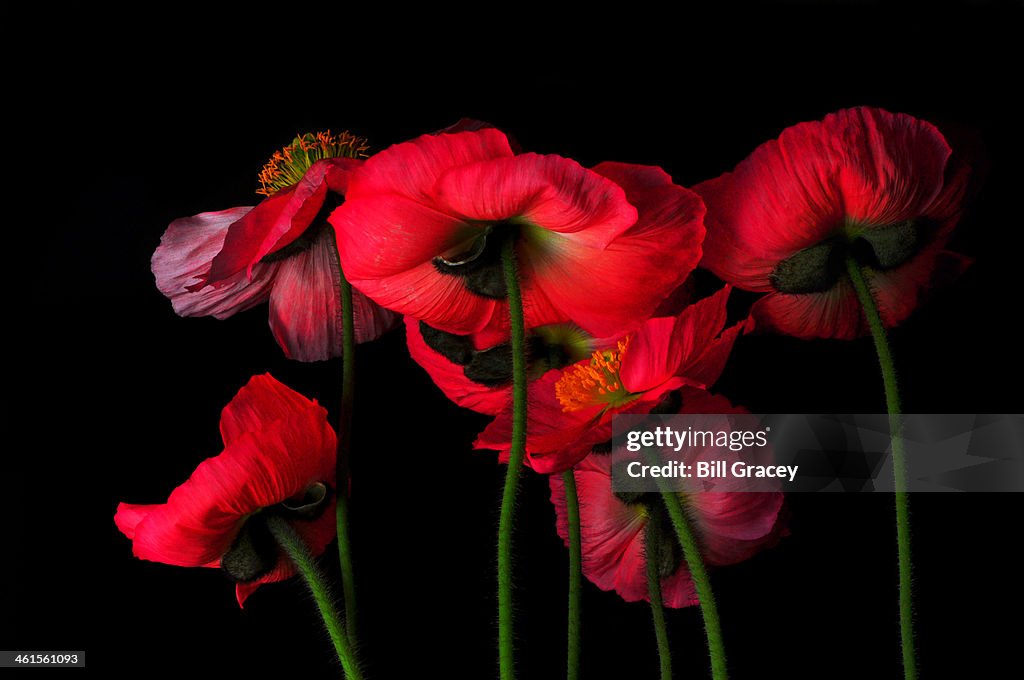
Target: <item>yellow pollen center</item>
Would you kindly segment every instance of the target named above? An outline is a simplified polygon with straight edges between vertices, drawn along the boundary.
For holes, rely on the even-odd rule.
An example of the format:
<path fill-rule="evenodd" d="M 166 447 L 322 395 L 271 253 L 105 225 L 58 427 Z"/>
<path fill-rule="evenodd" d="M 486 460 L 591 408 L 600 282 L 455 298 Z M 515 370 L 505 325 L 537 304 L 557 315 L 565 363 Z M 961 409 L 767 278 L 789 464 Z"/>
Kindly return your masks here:
<path fill-rule="evenodd" d="M 329 130 L 315 133 L 306 133 L 295 138 L 289 145 L 274 153 L 259 174 L 260 187 L 256 193 L 268 196 L 299 182 L 312 164 L 322 159 L 338 157 L 357 158 L 365 158 L 369 147 L 365 139 L 345 131 L 333 135 Z"/>
<path fill-rule="evenodd" d="M 565 412 L 571 412 L 602 404 L 609 406 L 620 406 L 633 399 L 633 395 L 623 386 L 620 376 L 621 365 L 630 340 L 628 338 L 618 342 L 616 350 L 596 350 L 587 364 L 573 366 L 567 369 L 555 385 L 555 393 Z"/>

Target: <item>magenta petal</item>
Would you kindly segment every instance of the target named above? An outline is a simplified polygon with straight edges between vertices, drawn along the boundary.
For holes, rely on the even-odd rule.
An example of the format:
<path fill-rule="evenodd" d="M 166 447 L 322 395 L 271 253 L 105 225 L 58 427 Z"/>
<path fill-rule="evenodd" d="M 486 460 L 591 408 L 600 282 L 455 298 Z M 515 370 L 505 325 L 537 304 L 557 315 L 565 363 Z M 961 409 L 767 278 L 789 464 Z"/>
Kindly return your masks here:
<path fill-rule="evenodd" d="M 222 319 L 266 301 L 278 267 L 276 263 L 271 264 L 259 263 L 253 267 L 251 279 L 242 272 L 226 278 L 219 285 L 192 290 L 204 282 L 214 259 L 223 247 L 228 228 L 251 212 L 251 207 L 238 207 L 222 211 L 205 213 L 176 220 L 169 225 L 152 257 L 151 265 L 158 289 L 171 300 L 175 312 L 181 316 L 212 316 Z"/>

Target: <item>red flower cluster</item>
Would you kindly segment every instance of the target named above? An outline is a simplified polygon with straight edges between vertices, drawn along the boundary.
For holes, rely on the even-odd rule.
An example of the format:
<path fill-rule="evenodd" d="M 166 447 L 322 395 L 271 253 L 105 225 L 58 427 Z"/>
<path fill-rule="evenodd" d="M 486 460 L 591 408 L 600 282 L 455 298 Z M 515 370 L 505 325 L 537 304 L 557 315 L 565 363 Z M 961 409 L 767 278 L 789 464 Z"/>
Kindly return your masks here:
<path fill-rule="evenodd" d="M 887 325 L 905 319 L 934 279 L 962 270 L 967 260 L 944 250 L 962 206 L 967 174 L 935 127 L 908 116 L 860 107 L 789 128 L 726 174 L 688 191 L 657 167 L 605 162 L 589 168 L 561 156 L 520 153 L 501 131 L 472 122 L 393 146 L 365 160 L 362 141 L 349 135 L 303 135 L 275 156 L 261 174 L 262 203 L 174 221 L 151 260 L 158 286 L 180 315 L 226 317 L 269 299 L 271 329 L 287 356 L 307 362 L 340 355 L 342 270 L 355 289 L 353 326 L 359 342 L 377 338 L 404 314 L 409 350 L 449 399 L 495 418 L 477 439 L 475 447 L 509 453 L 513 428 L 509 299 L 502 253 L 513 252 L 523 300 L 529 380 L 525 462 L 538 473 L 573 471 L 581 500 L 584 572 L 594 583 L 631 601 L 648 597 L 644 561 L 646 525 L 663 507 L 653 498 L 620 498 L 610 490 L 610 458 L 602 452 L 615 414 L 741 412 L 711 392 L 747 320 L 728 325 L 727 303 L 733 286 L 765 294 L 751 308 L 754 324 L 794 336 L 852 338 L 865 333 L 864 318 L 846 272 L 863 267 Z M 261 518 L 273 513 L 288 518 L 317 554 L 334 535 L 331 489 L 334 484 L 335 438 L 322 408 L 267 376 L 256 376 L 225 409 L 220 423 L 226 450 L 206 462 L 162 505 L 120 505 L 115 519 L 139 557 L 184 566 L 220 566 L 237 581 L 239 603 L 260 584 L 288 577 L 293 569 L 268 540 Z M 782 535 L 780 493 L 693 493 L 684 499 L 709 564 L 726 565 L 747 558 Z M 666 605 L 679 608 L 697 601 L 685 564 L 672 549 L 662 571 Z M 728 284 L 707 298 L 691 301 L 690 275 L 700 263 Z M 567 536 L 563 481 L 550 477 L 560 535 Z"/>

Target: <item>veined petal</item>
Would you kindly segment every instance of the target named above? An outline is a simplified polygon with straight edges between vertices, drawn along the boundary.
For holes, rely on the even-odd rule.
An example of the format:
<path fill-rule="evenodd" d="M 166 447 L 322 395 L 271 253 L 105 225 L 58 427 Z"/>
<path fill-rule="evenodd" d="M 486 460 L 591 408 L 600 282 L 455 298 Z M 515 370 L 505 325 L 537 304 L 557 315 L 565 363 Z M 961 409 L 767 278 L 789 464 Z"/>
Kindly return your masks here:
<path fill-rule="evenodd" d="M 288 258 L 282 262 L 270 298 L 270 326 L 276 339 L 288 358 L 304 361 L 321 361 L 342 355 L 343 322 L 340 297 L 340 270 L 334 243 L 335 235 L 333 229 L 325 229 L 316 238 L 309 249 Z M 353 314 L 356 342 L 366 342 L 377 338 L 397 323 L 398 315 L 375 304 L 358 291 L 353 291 Z"/>
<path fill-rule="evenodd" d="M 323 412 L 323 408 L 316 402 L 291 389 L 268 374 L 254 375 L 249 381 L 222 410 L 220 421 L 220 433 L 225 444 L 230 445 L 247 433 L 256 434 L 273 422 L 287 418 L 297 413 L 308 413 L 314 416 Z"/>
<path fill-rule="evenodd" d="M 896 223 L 922 215 L 942 192 L 945 169 L 951 150 L 941 133 L 931 124 L 904 114 L 894 114 L 875 108 L 860 107 L 829 114 L 821 123 L 822 132 L 832 143 L 831 154 L 837 157 L 836 164 L 837 178 L 846 217 L 853 222 L 869 225 L 884 225 Z"/>
<path fill-rule="evenodd" d="M 424 203 L 430 203 L 435 182 L 447 169 L 471 163 L 513 155 L 507 139 L 498 129 L 487 128 L 479 130 L 446 134 L 427 134 L 407 142 L 394 145 L 374 155 L 366 161 L 351 183 L 347 196 L 352 199 L 381 194 L 395 194 Z"/>
<path fill-rule="evenodd" d="M 255 208 L 229 228 L 222 250 L 214 259 L 205 284 L 222 286 L 224 281 L 241 272 L 252 277 L 254 268 L 264 256 L 291 243 L 309 228 L 323 204 L 328 188 L 323 181 L 322 170 L 311 178 L 310 170 L 299 184 L 284 189 L 260 202 Z"/>
<path fill-rule="evenodd" d="M 567 158 L 529 153 L 513 157 L 500 158 L 463 165 L 450 169 L 440 176 L 434 188 L 433 199 L 443 210 L 470 220 L 489 222 L 510 221 L 534 226 L 543 230 L 575 235 L 572 242 L 599 249 L 606 247 L 615 237 L 636 222 L 636 209 L 627 201 L 623 188 Z"/>
<path fill-rule="evenodd" d="M 217 287 L 210 286 L 197 289 L 205 281 L 213 260 L 222 249 L 230 226 L 246 216 L 253 208 L 239 207 L 217 212 L 210 212 L 176 220 L 169 225 L 152 257 L 151 264 L 157 287 L 170 300 L 176 313 L 181 316 L 212 316 L 222 319 L 266 301 L 277 271 L 277 263 L 259 263 L 253 267 L 251 279 L 243 272 L 228 277 Z"/>
<path fill-rule="evenodd" d="M 638 211 L 638 219 L 604 246 L 577 237 L 589 232 L 550 235 L 539 245 L 529 242 L 531 265 L 536 287 L 543 292 L 552 305 L 586 330 L 598 336 L 609 336 L 635 327 L 651 315 L 662 301 L 684 282 L 700 260 L 704 234 L 702 201 L 696 194 L 673 183 L 670 177 L 659 168 L 617 163 L 602 163 L 593 170 L 623 188 L 627 199 Z"/>
<path fill-rule="evenodd" d="M 713 383 L 724 368 L 725 361 L 739 332 L 739 325 L 723 333 L 730 287 L 726 286 L 711 296 L 703 299 L 686 308 L 677 318 L 654 318 L 643 324 L 632 336 L 628 350 L 622 363 L 621 378 L 628 391 L 636 393 L 651 390 L 675 376 L 687 377 L 691 382 L 705 387 Z"/>

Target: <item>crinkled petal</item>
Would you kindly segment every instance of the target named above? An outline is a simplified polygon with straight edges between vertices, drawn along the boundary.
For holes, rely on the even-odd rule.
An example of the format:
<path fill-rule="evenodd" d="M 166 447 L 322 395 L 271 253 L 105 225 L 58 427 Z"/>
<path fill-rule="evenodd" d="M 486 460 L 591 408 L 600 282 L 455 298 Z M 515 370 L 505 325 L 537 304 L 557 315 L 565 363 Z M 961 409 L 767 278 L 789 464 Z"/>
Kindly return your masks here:
<path fill-rule="evenodd" d="M 197 289 L 206 279 L 213 260 L 223 247 L 229 227 L 252 211 L 252 207 L 238 207 L 218 212 L 210 212 L 176 220 L 169 225 L 152 257 L 151 265 L 158 289 L 171 300 L 175 312 L 181 316 L 212 316 L 222 319 L 266 301 L 278 267 L 277 263 L 259 263 L 253 267 L 251 279 L 243 272 L 227 277 L 216 287 L 210 286 Z"/>
<path fill-rule="evenodd" d="M 616 236 L 637 222 L 637 210 L 628 202 L 622 187 L 569 159 L 558 156 L 529 153 L 514 157 L 493 159 L 452 168 L 440 176 L 434 188 L 433 198 L 443 211 L 472 220 L 491 222 L 511 221 L 515 223 L 533 225 L 541 230 L 561 233 L 571 244 L 603 250 Z M 527 236 L 545 242 L 549 235 L 538 233 Z"/>
<path fill-rule="evenodd" d="M 537 246 L 531 245 L 531 265 L 537 286 L 555 306 L 586 330 L 598 336 L 612 335 L 635 327 L 651 315 L 661 302 L 685 281 L 700 259 L 704 230 L 704 205 L 696 194 L 673 183 L 670 177 L 659 168 L 617 163 L 602 163 L 593 170 L 624 189 L 626 197 L 638 210 L 637 220 L 605 245 L 578 239 L 587 232 L 550 235 Z"/>
<path fill-rule="evenodd" d="M 246 271 L 251 277 L 253 268 L 265 257 L 292 243 L 309 229 L 323 206 L 329 189 L 342 195 L 348 187 L 350 176 L 361 164 L 361 160 L 345 158 L 333 158 L 318 161 L 311 165 L 297 184 L 282 190 L 264 200 L 246 216 L 231 226 L 222 250 L 215 258 L 207 283 L 219 285 L 224 280 L 241 271 Z"/>
<path fill-rule="evenodd" d="M 830 114 L 820 123 L 821 134 L 831 141 L 830 154 L 835 156 L 835 171 L 846 217 L 852 221 L 869 225 L 888 225 L 917 217 L 925 213 L 942 191 L 945 169 L 951 150 L 941 133 L 931 124 L 904 114 L 893 114 L 878 108 L 859 107 Z"/>
<path fill-rule="evenodd" d="M 725 361 L 739 332 L 739 325 L 723 332 L 727 314 L 727 303 L 731 288 L 728 285 L 711 296 L 703 299 L 684 309 L 678 317 L 652 319 L 643 324 L 631 337 L 622 364 L 621 375 L 624 386 L 632 393 L 651 391 L 672 377 L 685 376 L 694 384 L 705 387 L 713 383 L 724 368 Z"/>
<path fill-rule="evenodd" d="M 703 196 L 709 211 L 703 265 L 723 279 L 750 291 L 772 292 L 769 278 L 776 265 L 796 252 L 841 233 L 846 224 L 869 230 L 924 217 L 940 224 L 924 237 L 930 245 L 942 246 L 960 210 L 966 184 L 966 166 L 950 163 L 951 150 L 941 134 L 932 124 L 905 115 L 864 107 L 839 111 L 821 121 L 802 123 L 787 129 L 778 138 L 759 147 L 732 172 L 699 185 L 694 189 Z M 774 310 L 760 320 L 781 328 L 787 325 L 781 318 L 784 307 L 798 314 L 810 305 L 809 301 L 773 300 L 765 304 Z M 815 324 L 804 318 L 793 326 L 801 327 L 804 337 L 847 337 L 853 324 L 847 321 L 833 331 L 811 331 Z M 836 301 L 820 293 L 818 299 L 836 306 Z"/>
<path fill-rule="evenodd" d="M 283 260 L 270 297 L 270 325 L 275 338 L 287 357 L 301 361 L 319 361 L 342 355 L 343 319 L 340 297 L 340 270 L 335 247 L 333 230 L 325 229 L 316 238 L 309 249 Z M 358 291 L 353 291 L 353 313 L 356 343 L 374 340 L 398 323 L 398 315 L 375 304 Z"/>
<path fill-rule="evenodd" d="M 627 602 L 640 601 L 647 597 L 646 569 L 643 554 L 643 537 L 646 520 L 638 508 L 629 506 L 621 502 L 612 494 L 610 484 L 610 456 L 591 456 L 581 461 L 573 471 L 576 481 L 581 513 L 581 540 L 583 555 L 583 574 L 602 590 L 618 592 Z M 568 524 L 564 485 L 560 475 L 550 475 L 551 498 L 556 514 L 556 528 L 562 540 L 568 542 Z"/>
<path fill-rule="evenodd" d="M 253 269 L 264 256 L 298 238 L 310 225 L 322 206 L 328 187 L 322 182 L 315 186 L 304 178 L 300 183 L 284 189 L 262 201 L 244 217 L 231 225 L 224 242 L 224 246 L 214 259 L 205 285 L 223 285 L 224 281 L 242 272 L 251 277 Z"/>
<path fill-rule="evenodd" d="M 225 445 L 230 445 L 247 433 L 256 434 L 271 423 L 287 418 L 296 413 L 311 413 L 316 414 L 324 410 L 316 402 L 289 388 L 269 374 L 254 375 L 249 381 L 222 410 L 220 418 L 220 432 Z"/>
<path fill-rule="evenodd" d="M 391 146 L 368 159 L 350 184 L 348 198 L 353 199 L 380 194 L 396 194 L 427 204 L 431 203 L 435 182 L 447 169 L 476 162 L 513 155 L 506 136 L 497 129 L 486 128 L 480 130 L 443 134 L 428 134 L 407 142 Z"/>

